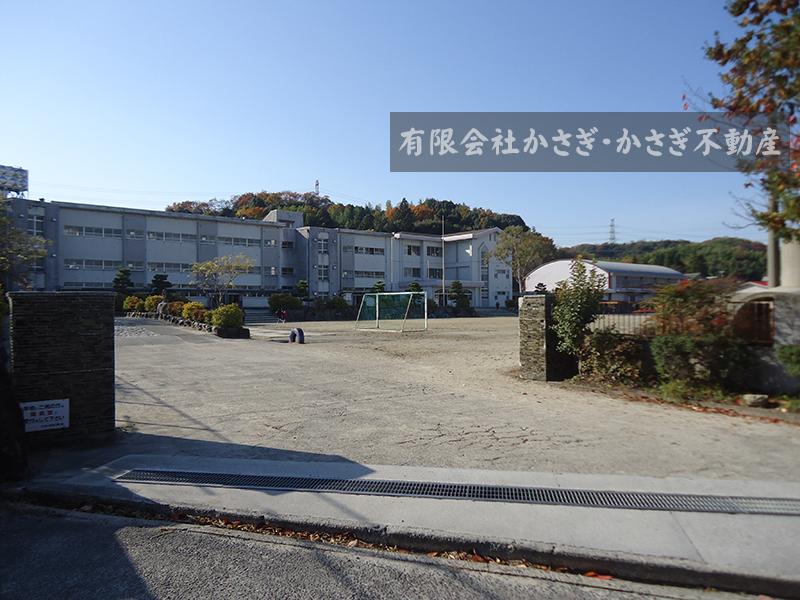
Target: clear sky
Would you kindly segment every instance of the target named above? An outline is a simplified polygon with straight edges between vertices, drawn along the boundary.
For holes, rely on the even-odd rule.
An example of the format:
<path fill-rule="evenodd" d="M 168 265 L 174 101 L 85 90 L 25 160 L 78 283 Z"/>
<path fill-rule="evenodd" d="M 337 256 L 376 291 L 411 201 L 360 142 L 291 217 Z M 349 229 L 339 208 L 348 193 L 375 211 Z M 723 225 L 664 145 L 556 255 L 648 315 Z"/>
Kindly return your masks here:
<path fill-rule="evenodd" d="M 312 190 L 315 179 L 333 200 L 361 204 L 435 197 L 522 215 L 526 222 L 564 245 L 606 240 L 610 218 L 616 218 L 618 240 L 678 238 L 700 240 L 719 235 L 765 238 L 757 229 L 732 230 L 726 224 L 742 224 L 733 211 L 744 181 L 738 174 L 614 173 L 389 173 L 388 131 L 390 111 L 680 111 L 682 94 L 690 89 L 719 90 L 717 66 L 703 58 L 703 45 L 718 30 L 729 40 L 737 31 L 721 0 L 610 0 L 489 2 L 219 1 L 56 2 L 0 0 L 3 28 L 0 163 L 30 169 L 30 197 L 156 209 L 176 200 L 205 200 L 249 191 Z"/>

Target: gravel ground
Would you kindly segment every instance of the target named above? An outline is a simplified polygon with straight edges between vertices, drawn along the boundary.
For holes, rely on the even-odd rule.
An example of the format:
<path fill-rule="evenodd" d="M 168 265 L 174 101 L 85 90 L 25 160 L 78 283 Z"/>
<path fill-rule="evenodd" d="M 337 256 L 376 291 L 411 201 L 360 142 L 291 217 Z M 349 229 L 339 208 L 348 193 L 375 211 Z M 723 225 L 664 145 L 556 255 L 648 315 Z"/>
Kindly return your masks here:
<path fill-rule="evenodd" d="M 284 343 L 293 324 L 252 326 L 252 340 L 224 340 L 209 334 L 154 321 L 120 319 L 120 331 L 137 333 L 117 337 L 117 417 L 120 430 L 116 444 L 97 449 L 53 454 L 38 459 L 42 468 L 100 464 L 129 453 L 169 453 L 292 460 L 349 460 L 363 463 L 564 472 L 800 481 L 800 428 L 722 415 L 697 413 L 670 406 L 634 402 L 552 384 L 519 380 L 513 373 L 517 363 L 517 320 L 513 317 L 486 317 L 473 319 L 432 320 L 429 332 L 398 334 L 354 330 L 351 323 L 301 323 L 307 334 L 306 345 Z"/>

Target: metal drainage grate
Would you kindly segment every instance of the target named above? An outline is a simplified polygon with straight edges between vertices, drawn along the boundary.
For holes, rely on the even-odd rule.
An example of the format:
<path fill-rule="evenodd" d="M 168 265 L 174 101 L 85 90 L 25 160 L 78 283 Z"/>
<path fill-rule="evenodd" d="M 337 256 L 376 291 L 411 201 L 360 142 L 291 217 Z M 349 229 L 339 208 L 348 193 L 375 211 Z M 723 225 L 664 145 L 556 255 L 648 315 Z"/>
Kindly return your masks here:
<path fill-rule="evenodd" d="M 367 495 L 433 498 L 620 509 L 779 515 L 800 516 L 800 499 L 610 491 L 435 482 L 359 479 L 343 479 L 159 470 L 133 469 L 117 477 L 119 481 L 161 484 L 177 484 L 291 491 L 326 492 Z"/>

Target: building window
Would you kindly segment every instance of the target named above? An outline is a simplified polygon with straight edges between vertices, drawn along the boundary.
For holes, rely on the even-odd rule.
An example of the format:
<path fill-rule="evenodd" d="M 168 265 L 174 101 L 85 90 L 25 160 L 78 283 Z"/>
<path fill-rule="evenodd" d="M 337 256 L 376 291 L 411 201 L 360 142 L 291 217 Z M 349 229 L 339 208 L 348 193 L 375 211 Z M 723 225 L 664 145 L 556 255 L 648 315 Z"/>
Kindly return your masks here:
<path fill-rule="evenodd" d="M 329 239 L 317 239 L 317 252 L 320 254 L 328 254 Z"/>
<path fill-rule="evenodd" d="M 142 261 L 129 261 L 126 263 L 126 267 L 133 272 L 140 272 L 144 270 L 144 265 Z"/>
<path fill-rule="evenodd" d="M 385 277 L 385 272 L 381 271 L 360 271 L 356 270 L 355 273 L 355 277 L 366 278 L 370 278 L 381 279 Z"/>
<path fill-rule="evenodd" d="M 270 267 L 265 267 L 265 273 L 266 275 L 275 276 L 277 275 L 277 267 L 275 266 L 268 266 Z"/>
<path fill-rule="evenodd" d="M 162 232 L 152 231 L 148 231 L 147 234 L 147 239 L 149 240 L 153 240 L 164 241 L 164 233 Z"/>
<path fill-rule="evenodd" d="M 133 229 L 130 229 L 126 230 L 126 235 L 128 239 L 144 239 L 144 231 L 140 230 Z"/>
<path fill-rule="evenodd" d="M 215 236 L 205 235 L 201 235 L 199 240 L 201 244 L 216 244 L 216 238 Z"/>
<path fill-rule="evenodd" d="M 421 269 L 417 267 L 405 267 L 404 270 L 404 276 L 408 278 L 421 278 Z"/>
<path fill-rule="evenodd" d="M 122 238 L 122 230 L 115 228 L 87 227 L 64 225 L 64 234 L 68 236 L 104 237 L 111 238 Z"/>
<path fill-rule="evenodd" d="M 354 246 L 354 251 L 356 254 L 375 255 L 384 255 L 385 253 L 384 248 L 378 247 L 372 247 Z"/>
<path fill-rule="evenodd" d="M 261 267 L 259 266 L 252 266 L 248 267 L 248 274 L 255 274 L 260 275 L 261 273 Z"/>
<path fill-rule="evenodd" d="M 421 254 L 421 246 L 417 245 L 408 245 L 407 248 L 407 255 L 412 256 L 420 256 Z"/>
<path fill-rule="evenodd" d="M 281 275 L 284 276 L 293 276 L 294 274 L 294 269 L 291 267 L 282 267 L 281 270 Z"/>
<path fill-rule="evenodd" d="M 45 265 L 43 256 L 38 258 L 34 259 L 30 267 L 31 271 L 38 272 L 44 271 Z"/>
<path fill-rule="evenodd" d="M 263 242 L 264 247 L 275 247 L 276 245 L 276 240 L 272 239 L 265 239 Z"/>
<path fill-rule="evenodd" d="M 44 215 L 33 215 L 29 214 L 27 220 L 27 233 L 31 235 L 38 236 L 43 236 L 44 232 Z"/>
<path fill-rule="evenodd" d="M 427 256 L 432 257 L 441 257 L 442 253 L 442 248 L 439 246 L 428 246 L 426 250 L 427 252 Z"/>
<path fill-rule="evenodd" d="M 318 265 L 317 267 L 318 281 L 329 281 L 329 265 Z"/>
<path fill-rule="evenodd" d="M 284 249 L 290 249 L 294 248 L 294 242 L 289 240 L 283 240 L 281 243 L 281 248 Z"/>
<path fill-rule="evenodd" d="M 346 246 L 342 246 L 342 252 L 345 253 L 352 253 L 354 250 L 354 246 L 350 245 L 344 245 Z"/>
<path fill-rule="evenodd" d="M 442 279 L 443 277 L 443 270 L 440 268 L 428 268 L 428 278 L 431 279 Z"/>

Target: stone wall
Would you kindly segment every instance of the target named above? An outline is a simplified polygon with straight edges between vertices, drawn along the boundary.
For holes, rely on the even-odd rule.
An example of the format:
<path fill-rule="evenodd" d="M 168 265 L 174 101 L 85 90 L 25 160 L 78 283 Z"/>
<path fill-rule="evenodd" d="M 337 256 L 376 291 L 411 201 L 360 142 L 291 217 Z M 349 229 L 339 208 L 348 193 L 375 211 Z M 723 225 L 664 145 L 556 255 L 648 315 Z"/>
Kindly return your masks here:
<path fill-rule="evenodd" d="M 10 302 L 10 329 L 11 369 L 14 397 L 19 403 L 69 399 L 69 428 L 31 431 L 26 434 L 30 443 L 35 446 L 64 442 L 74 442 L 108 436 L 113 433 L 115 424 L 114 351 L 114 292 L 12 292 L 8 294 Z"/>
<path fill-rule="evenodd" d="M 556 347 L 556 337 L 550 326 L 552 322 L 553 295 L 542 295 L 524 296 L 519 298 L 519 328 L 520 342 L 519 353 L 522 378 L 543 381 L 561 381 L 577 374 L 577 363 L 575 359 L 558 351 Z"/>

